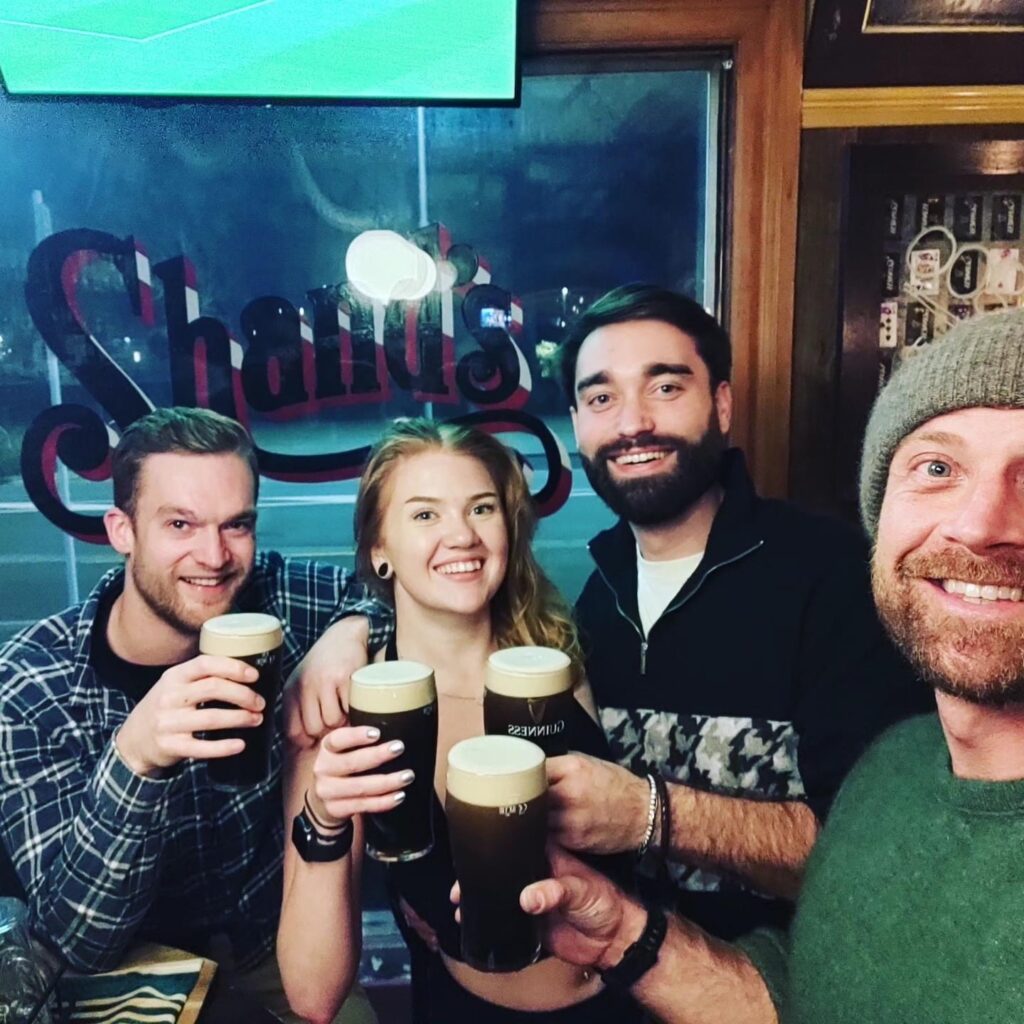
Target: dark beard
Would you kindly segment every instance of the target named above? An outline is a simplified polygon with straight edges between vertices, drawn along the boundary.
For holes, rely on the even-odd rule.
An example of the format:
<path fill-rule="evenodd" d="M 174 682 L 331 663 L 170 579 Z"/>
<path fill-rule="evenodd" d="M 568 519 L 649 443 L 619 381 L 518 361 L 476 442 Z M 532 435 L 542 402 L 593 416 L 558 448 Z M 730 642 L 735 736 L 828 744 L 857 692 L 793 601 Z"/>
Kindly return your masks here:
<path fill-rule="evenodd" d="M 1022 586 L 1024 575 L 1019 559 L 993 557 L 982 559 L 958 550 L 934 554 L 909 556 L 892 570 L 884 570 L 874 563 L 872 569 L 873 588 L 880 618 L 896 645 L 917 669 L 923 679 L 939 691 L 981 706 L 999 707 L 1007 703 L 1024 701 L 1024 629 L 1018 624 L 967 622 L 952 614 L 940 614 L 916 599 L 912 581 L 919 579 L 955 579 L 981 583 L 999 578 L 1006 586 Z"/>
<path fill-rule="evenodd" d="M 616 515 L 637 526 L 653 526 L 677 520 L 719 480 L 721 463 L 727 444 L 713 409 L 707 429 L 701 438 L 694 442 L 672 435 L 643 434 L 631 439 L 602 446 L 591 461 L 581 453 L 581 461 L 588 480 L 596 493 Z M 669 471 L 641 479 L 623 481 L 614 479 L 609 466 L 609 460 L 632 450 L 650 446 L 669 448 L 675 452 L 675 466 Z"/>

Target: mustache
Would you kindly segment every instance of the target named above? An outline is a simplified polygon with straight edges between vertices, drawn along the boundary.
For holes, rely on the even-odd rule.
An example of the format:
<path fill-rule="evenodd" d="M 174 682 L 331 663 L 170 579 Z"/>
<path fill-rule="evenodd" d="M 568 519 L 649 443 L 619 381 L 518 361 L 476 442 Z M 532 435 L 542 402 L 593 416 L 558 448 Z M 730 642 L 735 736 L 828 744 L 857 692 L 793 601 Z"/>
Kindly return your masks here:
<path fill-rule="evenodd" d="M 630 438 L 626 438 L 600 446 L 595 453 L 596 458 L 604 460 L 610 460 L 637 449 L 653 447 L 660 447 L 678 451 L 689 446 L 689 442 L 679 437 L 671 435 L 659 435 L 651 433 L 643 433 Z"/>
<path fill-rule="evenodd" d="M 947 551 L 913 554 L 901 560 L 896 568 L 897 574 L 905 578 L 955 579 L 970 583 L 1016 588 L 1024 588 L 1024 558 L 1019 554 L 997 553 L 987 557 L 980 557 L 962 549 L 951 549 Z"/>

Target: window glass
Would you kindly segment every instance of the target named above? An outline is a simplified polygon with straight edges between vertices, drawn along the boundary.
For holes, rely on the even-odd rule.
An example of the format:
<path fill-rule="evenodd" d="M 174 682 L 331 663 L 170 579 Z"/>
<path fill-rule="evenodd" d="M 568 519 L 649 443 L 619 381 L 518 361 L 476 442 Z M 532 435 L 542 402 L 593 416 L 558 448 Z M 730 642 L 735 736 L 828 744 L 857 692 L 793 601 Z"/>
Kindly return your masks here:
<path fill-rule="evenodd" d="M 546 61 L 526 67 L 520 108 L 257 105 L 0 100 L 0 638 L 84 596 L 116 557 L 98 540 L 111 489 L 100 456 L 82 441 L 111 438 L 147 406 L 191 401 L 233 411 L 247 421 L 266 456 L 260 501 L 259 543 L 292 554 L 352 564 L 352 509 L 361 451 L 396 416 L 425 414 L 444 419 L 470 414 L 520 428 L 504 436 L 528 459 L 545 514 L 536 542 L 540 560 L 569 598 L 575 597 L 590 570 L 584 543 L 612 520 L 581 473 L 557 370 L 557 347 L 574 315 L 609 287 L 638 279 L 670 286 L 717 306 L 722 60 L 652 57 Z M 394 940 L 383 915 L 371 920 L 378 947 Z M 374 302 L 353 286 L 352 270 L 363 288 L 392 298 Z M 54 449 L 74 464 L 50 472 Z"/>

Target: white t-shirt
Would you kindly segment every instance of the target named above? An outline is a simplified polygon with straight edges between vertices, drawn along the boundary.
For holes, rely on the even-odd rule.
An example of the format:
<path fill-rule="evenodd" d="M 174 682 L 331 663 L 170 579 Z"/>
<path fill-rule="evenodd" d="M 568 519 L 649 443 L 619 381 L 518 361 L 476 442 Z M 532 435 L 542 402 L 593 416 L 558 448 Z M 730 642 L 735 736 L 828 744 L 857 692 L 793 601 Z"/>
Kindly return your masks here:
<path fill-rule="evenodd" d="M 677 559 L 654 561 L 645 560 L 637 546 L 637 597 L 642 628 L 645 636 L 686 582 L 695 571 L 703 557 L 703 552 Z"/>

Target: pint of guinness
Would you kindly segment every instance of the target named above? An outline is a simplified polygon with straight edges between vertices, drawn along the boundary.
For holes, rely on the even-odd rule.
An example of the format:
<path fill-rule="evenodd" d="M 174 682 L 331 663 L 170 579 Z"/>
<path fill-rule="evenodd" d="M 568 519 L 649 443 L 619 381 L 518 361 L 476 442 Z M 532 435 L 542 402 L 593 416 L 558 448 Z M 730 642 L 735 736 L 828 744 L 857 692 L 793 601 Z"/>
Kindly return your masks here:
<path fill-rule="evenodd" d="M 540 746 L 548 757 L 569 753 L 571 724 L 575 721 L 577 710 L 573 687 L 570 658 L 563 652 L 552 648 L 523 646 L 504 649 L 491 654 L 488 661 L 484 701 L 485 732 L 489 735 L 506 735 L 526 739 Z"/>
<path fill-rule="evenodd" d="M 433 818 L 434 789 L 433 784 L 436 757 L 438 720 L 436 692 L 433 671 L 427 666 L 413 661 L 391 661 L 367 665 L 352 674 L 349 698 L 349 721 L 354 726 L 372 726 L 380 730 L 380 743 L 389 743 L 401 740 L 405 747 L 403 753 L 373 773 L 410 770 L 416 774 L 414 780 L 405 790 L 405 799 L 390 811 L 366 816 L 366 852 L 377 861 L 402 862 L 415 860 L 428 854 L 434 845 Z"/>
<path fill-rule="evenodd" d="M 508 972 L 522 969 L 538 959 L 541 949 L 538 922 L 520 908 L 519 899 L 523 887 L 548 875 L 545 856 L 547 787 L 544 751 L 528 741 L 506 736 L 486 736 L 463 740 L 452 747 L 448 758 L 446 811 L 456 876 L 461 886 L 461 956 L 471 967 L 488 972 Z"/>
<path fill-rule="evenodd" d="M 221 730 L 206 732 L 205 739 L 241 738 L 246 748 L 237 755 L 209 760 L 207 769 L 210 780 L 216 785 L 234 788 L 258 784 L 268 778 L 275 717 L 275 706 L 281 683 L 281 647 L 283 640 L 281 624 L 275 616 L 258 613 L 233 613 L 211 618 L 202 626 L 199 645 L 201 653 L 238 659 L 256 668 L 260 675 L 253 686 L 266 702 L 262 724 L 253 728 Z M 215 701 L 202 706 L 230 708 L 231 704 Z"/>

